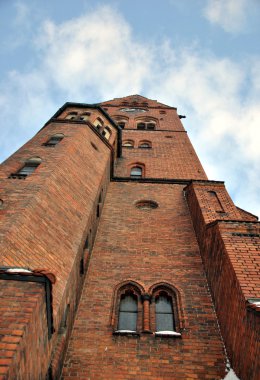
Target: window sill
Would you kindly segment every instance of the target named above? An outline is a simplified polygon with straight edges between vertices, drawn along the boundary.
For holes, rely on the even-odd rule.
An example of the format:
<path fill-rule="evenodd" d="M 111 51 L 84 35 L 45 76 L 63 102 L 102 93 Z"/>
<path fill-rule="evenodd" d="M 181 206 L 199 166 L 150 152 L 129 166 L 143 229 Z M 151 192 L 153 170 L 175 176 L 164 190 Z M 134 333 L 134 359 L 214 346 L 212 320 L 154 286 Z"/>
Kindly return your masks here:
<path fill-rule="evenodd" d="M 27 176 L 27 174 L 23 174 L 14 173 L 10 174 L 8 178 L 11 179 L 25 179 Z"/>
<path fill-rule="evenodd" d="M 181 333 L 180 333 L 173 331 L 159 331 L 154 333 L 155 335 L 155 337 L 163 337 L 170 338 L 168 337 L 173 338 L 179 338 L 181 337 Z"/>
<path fill-rule="evenodd" d="M 127 330 L 117 330 L 113 332 L 113 335 L 117 335 L 132 336 L 140 336 L 140 333 L 136 332 L 137 331 Z"/>

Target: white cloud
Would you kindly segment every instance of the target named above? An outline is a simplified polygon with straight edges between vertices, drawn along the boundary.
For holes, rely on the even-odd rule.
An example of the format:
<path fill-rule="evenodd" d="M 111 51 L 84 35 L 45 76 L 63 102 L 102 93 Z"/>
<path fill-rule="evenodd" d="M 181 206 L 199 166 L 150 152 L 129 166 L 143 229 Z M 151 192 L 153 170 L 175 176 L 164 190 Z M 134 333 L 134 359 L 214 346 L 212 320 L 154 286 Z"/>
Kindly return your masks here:
<path fill-rule="evenodd" d="M 59 25 L 47 20 L 43 23 L 34 42 L 34 48 L 37 53 L 39 63 L 30 73 L 12 72 L 2 84 L 2 91 L 0 99 L 2 116 L 6 121 L 0 150 L 2 157 L 6 157 L 10 144 L 15 148 L 39 130 L 45 121 L 66 101 L 85 102 L 89 103 L 139 93 L 173 106 L 178 106 L 181 113 L 187 113 L 185 124 L 210 179 L 227 180 L 228 187 L 239 206 L 259 214 L 258 195 L 260 191 L 260 181 L 257 175 L 260 161 L 258 120 L 260 119 L 259 103 L 260 85 L 260 72 L 259 59 L 249 60 L 242 65 L 227 59 L 219 59 L 202 52 L 196 47 L 178 50 L 171 47 L 168 41 L 161 41 L 160 45 L 148 45 L 136 40 L 130 27 L 119 13 L 106 6 Z M 13 105 L 17 106 L 15 115 Z"/>
<path fill-rule="evenodd" d="M 217 24 L 222 27 L 225 31 L 230 32 L 238 32 L 245 27 L 246 19 L 247 9 L 250 5 L 249 4 L 253 0 L 208 0 L 204 10 L 204 14 L 207 19 L 213 24 Z"/>

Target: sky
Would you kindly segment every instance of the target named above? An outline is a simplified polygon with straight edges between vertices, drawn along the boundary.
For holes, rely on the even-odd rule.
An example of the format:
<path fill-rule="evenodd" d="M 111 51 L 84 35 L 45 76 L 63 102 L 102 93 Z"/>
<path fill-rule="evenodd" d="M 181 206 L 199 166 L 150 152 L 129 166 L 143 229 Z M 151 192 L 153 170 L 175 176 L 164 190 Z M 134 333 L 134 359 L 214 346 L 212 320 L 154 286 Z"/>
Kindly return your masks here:
<path fill-rule="evenodd" d="M 260 134 L 259 130 L 260 116 L 260 0 L 73 0 L 16 0 L 0 0 L 0 26 L 1 30 L 0 53 L 0 107 L 1 115 L 0 162 L 4 160 L 35 134 L 52 115 L 66 102 L 95 103 L 132 94 L 139 94 L 177 108 L 179 113 L 187 116 L 182 120 L 209 178 L 213 180 L 223 180 L 236 205 L 260 217 L 259 195 L 260 191 L 259 165 L 260 161 Z"/>

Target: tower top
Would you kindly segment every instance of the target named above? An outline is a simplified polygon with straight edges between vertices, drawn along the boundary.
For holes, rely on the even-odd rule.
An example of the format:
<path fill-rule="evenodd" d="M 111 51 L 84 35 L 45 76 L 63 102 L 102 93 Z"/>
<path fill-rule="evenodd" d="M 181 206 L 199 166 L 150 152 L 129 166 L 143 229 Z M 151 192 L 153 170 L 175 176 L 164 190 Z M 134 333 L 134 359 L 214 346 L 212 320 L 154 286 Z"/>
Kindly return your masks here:
<path fill-rule="evenodd" d="M 115 98 L 111 100 L 104 102 L 103 102 L 99 104 L 110 106 L 120 106 L 118 105 L 127 106 L 137 106 L 158 108 L 177 109 L 177 108 L 169 106 L 159 102 L 156 100 L 149 99 L 145 97 L 138 94 L 133 94 L 135 95 L 130 95 L 125 97 L 119 98 Z"/>

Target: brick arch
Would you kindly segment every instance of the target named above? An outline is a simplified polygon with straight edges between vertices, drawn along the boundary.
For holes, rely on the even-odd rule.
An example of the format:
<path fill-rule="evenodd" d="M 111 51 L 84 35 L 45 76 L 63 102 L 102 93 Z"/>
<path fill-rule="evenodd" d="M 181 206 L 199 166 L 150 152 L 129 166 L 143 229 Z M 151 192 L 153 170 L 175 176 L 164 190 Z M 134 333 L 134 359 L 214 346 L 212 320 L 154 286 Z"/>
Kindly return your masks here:
<path fill-rule="evenodd" d="M 182 304 L 181 297 L 181 293 L 178 288 L 177 288 L 173 285 L 166 282 L 161 282 L 154 284 L 149 288 L 148 293 L 150 296 L 152 301 L 151 306 L 152 311 L 151 314 L 152 315 L 151 322 L 152 326 L 155 326 L 155 322 L 154 318 L 155 314 L 155 297 L 161 292 L 165 292 L 168 296 L 172 298 L 172 305 L 174 310 L 175 318 L 175 323 L 178 330 L 180 330 L 184 328 L 184 317 Z"/>
<path fill-rule="evenodd" d="M 132 162 L 128 164 L 128 168 L 127 173 L 128 171 L 128 175 L 130 178 L 131 170 L 134 167 L 140 167 L 142 170 L 142 177 L 140 178 L 144 178 L 146 173 L 145 170 L 146 168 L 144 163 L 142 162 L 136 161 L 138 162 Z"/>
<path fill-rule="evenodd" d="M 127 293 L 128 292 L 132 293 L 133 294 L 137 297 L 138 301 L 138 325 L 140 329 L 142 322 L 142 309 L 141 296 L 144 294 L 145 290 L 143 286 L 139 283 L 133 280 L 130 279 L 128 280 L 123 281 L 115 286 L 113 290 L 113 294 L 111 310 L 110 321 L 110 325 L 112 326 L 113 330 L 116 330 L 118 321 L 118 313 L 120 300 L 122 295 Z"/>

